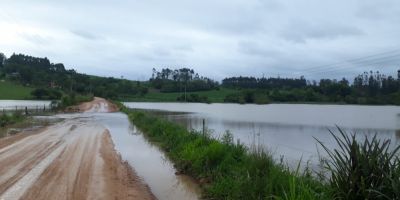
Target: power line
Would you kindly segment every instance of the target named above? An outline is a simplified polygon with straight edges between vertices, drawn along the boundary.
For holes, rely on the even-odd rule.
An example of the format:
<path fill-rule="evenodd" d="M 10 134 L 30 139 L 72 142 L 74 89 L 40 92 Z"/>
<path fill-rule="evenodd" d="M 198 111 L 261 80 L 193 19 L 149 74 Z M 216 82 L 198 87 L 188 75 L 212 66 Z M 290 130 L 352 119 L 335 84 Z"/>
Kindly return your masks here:
<path fill-rule="evenodd" d="M 356 58 L 352 59 L 349 59 L 338 62 L 335 63 L 322 65 L 310 67 L 307 67 L 303 70 L 306 71 L 321 68 L 328 67 L 345 64 L 349 63 L 353 63 L 358 61 L 367 60 L 369 59 L 367 58 L 372 58 L 372 61 L 374 58 L 372 57 L 377 57 L 377 55 L 379 60 L 379 56 L 383 56 L 388 55 L 395 53 L 397 54 L 393 55 L 390 56 L 399 56 L 400 54 L 400 49 L 396 49 L 394 50 L 388 51 L 376 54 L 374 54 L 366 56 Z"/>

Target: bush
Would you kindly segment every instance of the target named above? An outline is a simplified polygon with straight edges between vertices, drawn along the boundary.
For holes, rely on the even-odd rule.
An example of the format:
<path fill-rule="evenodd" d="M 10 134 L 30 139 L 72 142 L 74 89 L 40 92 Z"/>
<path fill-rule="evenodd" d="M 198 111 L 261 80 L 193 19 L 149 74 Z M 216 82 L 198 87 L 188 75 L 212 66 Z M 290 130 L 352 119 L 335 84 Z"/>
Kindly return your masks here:
<path fill-rule="evenodd" d="M 24 116 L 23 116 L 21 112 L 13 112 L 15 113 L 7 114 L 1 114 L 0 117 L 0 127 L 4 127 L 8 125 L 13 124 L 17 122 L 21 121 L 26 117 Z"/>
<path fill-rule="evenodd" d="M 197 94 L 190 94 L 186 96 L 186 100 L 185 97 L 185 96 L 183 93 L 181 96 L 177 97 L 177 101 L 184 102 L 195 102 L 206 103 L 210 103 L 210 101 L 209 101 L 207 96 L 200 96 Z"/>
<path fill-rule="evenodd" d="M 340 148 L 333 150 L 328 149 L 322 142 L 319 142 L 329 155 L 330 161 L 325 162 L 325 166 L 331 174 L 329 181 L 332 191 L 334 197 L 338 199 L 400 199 L 400 174 L 399 159 L 398 154 L 400 146 L 391 151 L 389 150 L 390 140 L 381 141 L 376 138 L 376 134 L 372 139 L 365 138 L 364 142 L 358 142 L 353 133 L 350 137 L 342 130 L 338 128 L 340 135 L 336 136 L 332 131 L 331 133 Z"/>
<path fill-rule="evenodd" d="M 60 99 L 62 95 L 63 94 L 59 91 L 54 89 L 47 89 L 39 88 L 32 91 L 31 94 L 33 96 L 37 99 L 49 99 L 47 100 Z"/>

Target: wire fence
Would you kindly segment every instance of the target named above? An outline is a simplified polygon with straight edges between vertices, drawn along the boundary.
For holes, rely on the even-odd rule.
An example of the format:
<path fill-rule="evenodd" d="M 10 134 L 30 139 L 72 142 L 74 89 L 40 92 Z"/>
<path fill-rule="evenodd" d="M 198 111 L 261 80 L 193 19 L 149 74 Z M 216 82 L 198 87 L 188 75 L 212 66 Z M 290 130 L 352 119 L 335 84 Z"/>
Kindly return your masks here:
<path fill-rule="evenodd" d="M 41 115 L 45 114 L 54 113 L 55 111 L 55 107 L 50 104 L 46 105 L 46 104 L 42 105 L 34 105 L 26 106 L 28 105 L 20 106 L 17 105 L 13 106 L 0 106 L 0 115 L 8 114 L 13 113 L 20 113 L 26 115 Z"/>

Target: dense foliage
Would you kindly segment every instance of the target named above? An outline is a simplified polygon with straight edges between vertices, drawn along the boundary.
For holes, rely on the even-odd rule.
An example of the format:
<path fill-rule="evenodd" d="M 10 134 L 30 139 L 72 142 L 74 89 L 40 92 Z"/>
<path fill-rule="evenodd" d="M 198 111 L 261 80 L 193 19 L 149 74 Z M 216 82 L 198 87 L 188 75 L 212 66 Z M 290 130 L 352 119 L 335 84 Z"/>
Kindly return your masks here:
<path fill-rule="evenodd" d="M 153 87 L 160 90 L 162 92 L 179 92 L 202 91 L 215 89 L 218 85 L 218 82 L 212 80 L 208 78 L 200 76 L 197 72 L 196 74 L 193 69 L 185 68 L 177 69 L 173 70 L 168 68 L 166 68 L 159 71 L 153 69 L 152 77 L 150 81 Z"/>
<path fill-rule="evenodd" d="M 234 77 L 223 80 L 222 86 L 234 88 L 241 91 L 227 95 L 224 102 L 249 103 L 259 103 L 260 99 L 264 102 L 330 102 L 356 104 L 400 104 L 400 75 L 396 78 L 371 71 L 356 76 L 352 84 L 347 80 L 343 78 L 342 80 L 321 79 L 319 83 L 307 81 L 302 77 L 299 79 L 266 78 L 258 79 L 250 77 Z"/>
<path fill-rule="evenodd" d="M 364 142 L 357 142 L 355 134 L 349 135 L 345 133 L 338 127 L 339 134 L 331 133 L 338 144 L 339 148 L 334 150 L 328 149 L 321 141 L 320 143 L 327 152 L 330 158 L 324 163 L 330 173 L 329 184 L 335 199 L 358 199 L 362 200 L 367 199 L 400 199 L 400 161 L 398 153 L 400 145 L 390 151 L 390 140 L 380 141 L 375 137 L 368 139 L 366 136 Z"/>
<path fill-rule="evenodd" d="M 201 96 L 197 94 L 191 94 L 187 95 L 183 94 L 181 96 L 177 97 L 177 101 L 182 102 L 193 102 L 206 103 L 210 103 L 210 101 L 209 101 L 207 96 Z"/>
<path fill-rule="evenodd" d="M 302 88 L 306 87 L 306 80 L 303 76 L 298 79 L 282 78 L 265 78 L 245 77 L 239 76 L 241 77 L 232 77 L 223 79 L 222 84 L 222 86 L 236 88 L 253 88 L 273 89 L 273 88 L 277 89 L 286 88 Z"/>
<path fill-rule="evenodd" d="M 120 96 L 137 94 L 140 95 L 147 93 L 147 87 L 142 86 L 141 82 L 121 79 L 92 76 L 79 73 L 72 69 L 69 70 L 65 69 L 64 65 L 59 63 L 57 64 L 52 63 L 46 58 L 40 58 L 19 54 L 13 54 L 10 58 L 6 59 L 4 55 L 0 54 L 0 60 L 2 60 L 0 67 L 0 78 L 5 78 L 12 81 L 17 82 L 23 85 L 34 86 L 40 89 L 34 91 L 32 95 L 38 98 L 55 98 L 60 96 L 59 93 L 55 94 L 54 89 L 68 93 L 89 94 L 109 98 L 116 98 Z"/>

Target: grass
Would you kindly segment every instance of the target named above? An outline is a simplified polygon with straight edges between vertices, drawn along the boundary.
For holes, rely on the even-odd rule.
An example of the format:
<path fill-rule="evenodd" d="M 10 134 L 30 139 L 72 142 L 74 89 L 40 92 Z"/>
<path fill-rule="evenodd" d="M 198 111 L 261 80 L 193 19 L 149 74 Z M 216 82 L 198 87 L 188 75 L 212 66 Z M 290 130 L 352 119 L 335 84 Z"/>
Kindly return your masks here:
<path fill-rule="evenodd" d="M 34 89 L 35 88 L 27 87 L 23 86 L 18 84 L 6 81 L 4 82 L 0 81 L 0 99 L 17 100 L 33 99 L 33 96 L 32 98 L 31 93 Z"/>
<path fill-rule="evenodd" d="M 331 132 L 340 148 L 333 150 L 328 149 L 324 144 L 320 142 L 322 146 L 328 153 L 330 160 L 325 165 L 330 173 L 330 179 L 329 184 L 334 197 L 338 199 L 400 199 L 400 161 L 398 156 L 400 145 L 393 150 L 389 150 L 390 140 L 378 140 L 376 136 L 370 139 L 366 137 L 363 142 L 358 142 L 355 138 L 355 134 L 350 135 L 338 128 L 340 134 L 336 135 Z"/>
<path fill-rule="evenodd" d="M 14 124 L 23 121 L 26 117 L 20 112 L 15 112 L 11 113 L 4 113 L 0 114 L 0 127 L 4 127 L 8 125 Z"/>
<path fill-rule="evenodd" d="M 207 134 L 204 135 L 198 132 L 190 131 L 181 126 L 157 117 L 142 112 L 134 111 L 122 107 L 122 111 L 128 114 L 129 117 L 139 129 L 141 129 L 150 140 L 158 144 L 166 151 L 168 156 L 173 160 L 178 170 L 193 177 L 199 181 L 203 189 L 204 198 L 209 199 L 318 199 L 329 199 L 326 195 L 326 186 L 322 183 L 310 175 L 310 172 L 306 171 L 301 173 L 291 171 L 284 164 L 276 162 L 269 153 L 262 150 L 260 148 L 250 151 L 243 145 L 234 143 L 232 135 L 228 133 L 219 139 L 212 138 Z"/>
<path fill-rule="evenodd" d="M 181 126 L 150 114 L 128 109 L 120 104 L 121 110 L 126 113 L 136 126 L 141 129 L 148 139 L 161 147 L 175 164 L 177 170 L 198 180 L 203 190 L 203 198 L 208 199 L 265 199 L 288 200 L 337 199 L 351 200 L 378 199 L 400 199 L 400 160 L 398 156 L 400 147 L 390 150 L 390 140 L 379 141 L 376 136 L 372 138 L 365 137 L 364 141 L 356 140 L 355 134 L 348 135 L 338 127 L 339 134 L 331 133 L 338 145 L 338 149 L 330 149 L 320 142 L 320 143 L 330 157 L 322 163 L 327 170 L 326 176 L 316 177 L 308 170 L 300 171 L 300 166 L 294 171 L 290 170 L 285 164 L 277 163 L 268 152 L 263 151 L 262 148 L 247 148 L 241 144 L 233 143 L 233 137 L 228 131 L 222 138 L 213 138 L 208 134 L 188 130 Z"/>
<path fill-rule="evenodd" d="M 178 97 L 180 97 L 183 93 L 179 92 L 175 93 L 164 93 L 154 90 L 150 90 L 148 93 L 143 96 L 130 96 L 123 98 L 122 98 L 118 100 L 124 101 L 145 102 L 176 102 Z M 231 94 L 237 92 L 237 90 L 225 88 L 221 88 L 218 90 L 205 91 L 193 92 L 189 92 L 187 93 L 188 97 L 191 94 L 196 94 L 200 96 L 206 96 L 210 102 L 216 103 L 220 103 L 224 102 L 224 99 L 226 95 Z"/>

